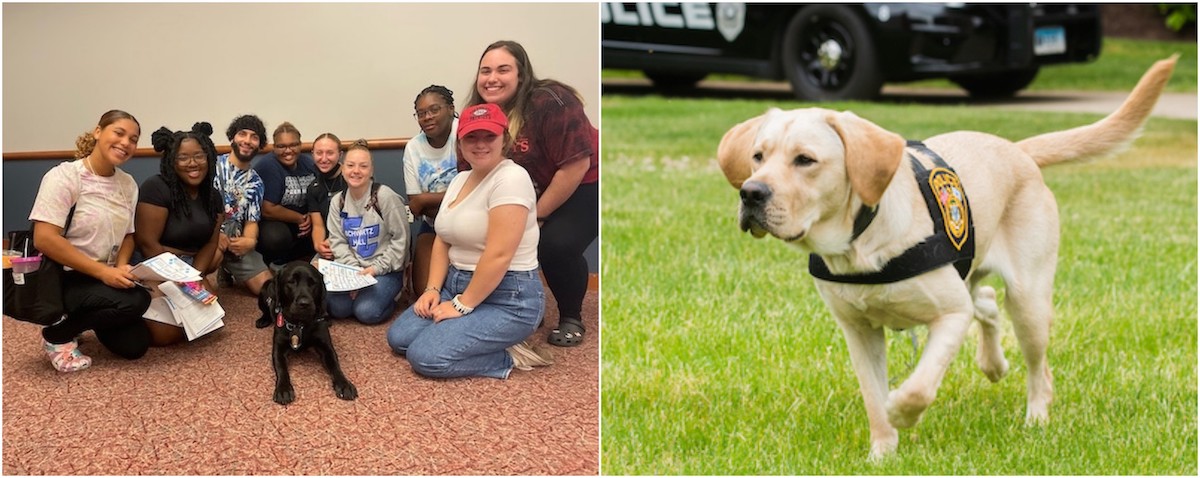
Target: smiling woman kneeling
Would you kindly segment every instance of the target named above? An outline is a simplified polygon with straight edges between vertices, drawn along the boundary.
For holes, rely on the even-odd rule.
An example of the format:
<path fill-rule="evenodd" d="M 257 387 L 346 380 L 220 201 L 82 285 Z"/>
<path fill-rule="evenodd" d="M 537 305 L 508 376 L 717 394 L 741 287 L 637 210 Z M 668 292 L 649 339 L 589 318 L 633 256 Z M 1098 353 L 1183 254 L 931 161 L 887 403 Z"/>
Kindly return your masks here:
<path fill-rule="evenodd" d="M 388 343 L 396 353 L 406 355 L 415 372 L 430 377 L 483 376 L 506 379 L 513 368 L 525 370 L 554 363 L 548 353 L 531 349 L 524 341 L 534 332 L 542 318 L 545 298 L 538 272 L 537 247 L 539 236 L 535 210 L 535 194 L 529 174 L 504 155 L 510 143 L 505 115 L 495 104 L 482 104 L 467 108 L 460 116 L 458 134 L 460 154 L 473 168 L 456 176 L 447 190 L 439 211 L 427 287 L 412 307 L 402 313 L 388 330 Z"/>
<path fill-rule="evenodd" d="M 162 153 L 160 173 L 145 180 L 140 189 L 135 218 L 137 248 L 143 258 L 151 258 L 166 252 L 170 252 L 200 271 L 202 276 L 207 276 L 218 269 L 217 253 L 219 237 L 224 217 L 221 197 L 214 187 L 216 172 L 216 149 L 210 138 L 212 127 L 208 122 L 198 122 L 188 131 L 171 132 L 166 126 L 155 131 L 151 138 L 155 151 Z M 147 319 L 153 345 L 160 346 L 183 341 L 185 337 L 183 328 Z M 206 290 L 216 292 L 214 285 L 205 280 Z"/>

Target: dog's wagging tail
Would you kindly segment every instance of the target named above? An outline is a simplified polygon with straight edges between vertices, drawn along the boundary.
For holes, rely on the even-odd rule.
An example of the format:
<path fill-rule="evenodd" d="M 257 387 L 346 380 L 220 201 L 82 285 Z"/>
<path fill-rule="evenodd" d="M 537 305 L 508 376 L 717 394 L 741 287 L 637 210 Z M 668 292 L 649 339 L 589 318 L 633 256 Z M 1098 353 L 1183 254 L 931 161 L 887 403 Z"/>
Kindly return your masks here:
<path fill-rule="evenodd" d="M 775 108 L 733 126 L 721 139 L 716 156 L 727 181 L 737 190 L 737 225 L 757 238 L 771 235 L 814 257 L 825 267 L 813 281 L 843 333 L 867 414 L 870 436 L 869 456 L 875 460 L 896 451 L 900 428 L 915 427 L 936 397 L 940 384 L 972 325 L 978 325 L 977 367 L 989 381 L 1000 381 L 1010 369 L 1001 343 L 1003 333 L 996 291 L 981 282 L 991 275 L 999 276 L 1006 288 L 1004 305 L 1025 362 L 1026 392 L 1025 423 L 1031 425 L 1047 424 L 1053 395 L 1053 377 L 1047 355 L 1054 312 L 1053 290 L 1059 244 L 1059 214 L 1054 195 L 1045 184 L 1040 167 L 1112 155 L 1131 143 L 1138 135 L 1172 73 L 1178 54 L 1152 65 L 1116 112 L 1092 124 L 1039 135 L 1015 142 L 980 132 L 956 131 L 919 139 L 928 149 L 907 146 L 905 138 L 851 112 L 809 108 L 785 111 Z M 912 372 L 894 389 L 889 389 L 884 328 L 928 327 L 926 348 Z M 956 250 L 964 240 L 974 240 L 974 255 L 951 256 L 950 262 L 906 267 L 916 275 L 890 274 L 889 264 L 908 264 L 912 252 L 943 228 Z"/>

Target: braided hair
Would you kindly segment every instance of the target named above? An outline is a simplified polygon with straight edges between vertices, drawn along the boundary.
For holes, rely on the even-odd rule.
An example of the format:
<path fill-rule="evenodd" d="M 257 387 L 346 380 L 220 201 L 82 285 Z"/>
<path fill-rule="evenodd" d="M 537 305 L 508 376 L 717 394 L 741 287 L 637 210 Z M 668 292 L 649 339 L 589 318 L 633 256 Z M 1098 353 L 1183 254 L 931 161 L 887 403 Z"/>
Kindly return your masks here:
<path fill-rule="evenodd" d="M 444 86 L 438 85 L 431 85 L 421 91 L 414 100 L 414 109 L 422 97 L 428 94 L 435 94 L 441 96 L 445 102 L 450 108 L 454 117 L 458 116 L 457 112 L 454 111 L 454 103 L 453 92 Z"/>
<path fill-rule="evenodd" d="M 223 211 L 220 196 L 213 186 L 216 173 L 216 148 L 210 137 L 213 132 L 212 126 L 207 122 L 196 122 L 190 131 L 179 131 L 171 132 L 167 127 L 161 127 L 152 134 L 151 139 L 155 151 L 163 154 L 160 163 L 160 173 L 170 190 L 170 209 L 176 217 L 191 217 L 191 209 L 188 204 L 189 200 L 185 187 L 175 168 L 177 152 L 184 139 L 193 139 L 200 145 L 206 156 L 206 171 L 205 176 L 198 189 L 198 196 L 208 217 L 214 217 Z"/>

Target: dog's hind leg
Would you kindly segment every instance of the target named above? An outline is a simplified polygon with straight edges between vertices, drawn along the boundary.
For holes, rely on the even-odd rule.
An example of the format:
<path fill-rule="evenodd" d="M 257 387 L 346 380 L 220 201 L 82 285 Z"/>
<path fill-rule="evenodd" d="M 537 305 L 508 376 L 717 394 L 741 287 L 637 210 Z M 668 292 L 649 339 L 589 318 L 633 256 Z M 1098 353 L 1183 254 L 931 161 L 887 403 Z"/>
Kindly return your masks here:
<path fill-rule="evenodd" d="M 1000 325 L 1000 315 L 995 290 L 987 285 L 976 289 L 974 295 L 974 317 L 979 325 L 979 342 L 976 357 L 976 361 L 979 368 L 990 381 L 997 382 L 1005 376 L 1009 368 L 1009 364 L 1005 358 L 1001 342 L 1002 331 Z"/>
<path fill-rule="evenodd" d="M 886 406 L 890 423 L 897 428 L 908 428 L 916 425 L 924 412 L 936 397 L 938 388 L 950 364 L 961 346 L 971 322 L 971 317 L 965 312 L 944 314 L 928 324 L 928 336 L 925 349 L 914 371 L 899 387 L 888 394 Z"/>
<path fill-rule="evenodd" d="M 1005 306 L 1013 325 L 1015 335 L 1027 366 L 1027 400 L 1026 423 L 1030 425 L 1042 424 L 1048 421 L 1048 409 L 1053 397 L 1053 379 L 1047 357 L 1053 313 L 1053 288 L 1059 242 L 1059 221 L 1052 194 L 1043 184 L 1025 190 L 1016 202 L 1020 204 L 1041 205 L 1040 210 L 1029 207 L 1018 209 L 1023 214 L 1013 214 L 1007 219 L 1012 225 L 1004 230 L 1013 237 L 1005 237 L 1006 242 L 1019 245 L 1021 253 L 1008 254 L 1006 265 L 997 271 L 1003 278 L 1006 286 Z M 1029 234 L 1025 231 L 1052 231 L 1045 234 Z"/>
<path fill-rule="evenodd" d="M 1027 405 L 1026 422 L 1031 425 L 1042 424 L 1048 421 L 1048 409 L 1053 397 L 1053 379 L 1047 359 L 1047 349 L 1049 344 L 1051 323 L 1053 318 L 1052 297 L 1054 262 L 1050 261 L 1048 266 L 1039 266 L 1037 271 L 1024 277 L 1019 277 L 1007 285 L 1006 307 L 1012 320 L 1015 334 L 1022 351 L 1028 371 L 1027 384 Z"/>
<path fill-rule="evenodd" d="M 888 383 L 887 377 L 886 342 L 883 330 L 843 319 L 835 313 L 846 340 L 852 363 L 859 382 L 869 421 L 871 445 L 869 459 L 878 460 L 895 451 L 898 443 L 898 432 L 888 421 L 885 406 Z"/>

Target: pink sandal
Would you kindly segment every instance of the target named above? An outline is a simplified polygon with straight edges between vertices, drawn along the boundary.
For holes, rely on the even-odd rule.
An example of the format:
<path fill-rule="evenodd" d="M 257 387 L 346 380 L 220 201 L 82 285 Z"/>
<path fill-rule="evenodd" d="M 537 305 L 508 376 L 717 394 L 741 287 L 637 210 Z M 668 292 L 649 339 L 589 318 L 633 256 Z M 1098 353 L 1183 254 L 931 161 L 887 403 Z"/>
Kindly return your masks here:
<path fill-rule="evenodd" d="M 73 341 L 62 344 L 52 344 L 43 340 L 43 346 L 46 353 L 55 369 L 61 372 L 75 372 L 88 368 L 92 361 L 91 357 L 84 355 L 79 351 L 77 341 Z"/>

